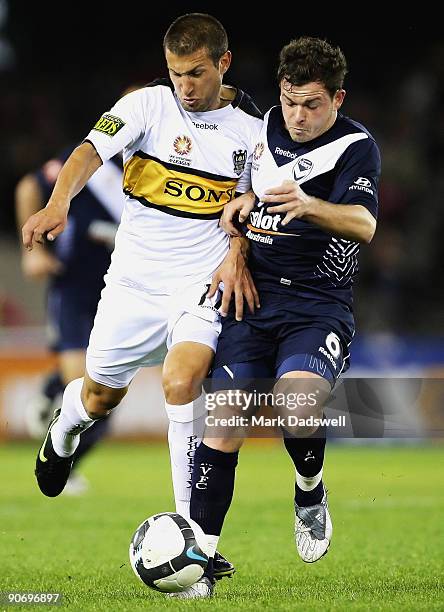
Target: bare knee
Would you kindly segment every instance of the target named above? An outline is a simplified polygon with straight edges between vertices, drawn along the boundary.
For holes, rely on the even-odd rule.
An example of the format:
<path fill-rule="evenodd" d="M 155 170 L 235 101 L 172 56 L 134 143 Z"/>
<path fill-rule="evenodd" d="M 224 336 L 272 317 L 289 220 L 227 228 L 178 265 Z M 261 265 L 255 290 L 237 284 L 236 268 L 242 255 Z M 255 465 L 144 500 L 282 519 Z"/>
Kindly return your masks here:
<path fill-rule="evenodd" d="M 283 427 L 292 437 L 305 438 L 315 434 L 319 427 L 317 426 L 310 427 L 306 426 L 294 426 L 289 425 Z"/>
<path fill-rule="evenodd" d="M 323 416 L 323 408 L 331 392 L 330 385 L 328 381 L 319 376 L 312 373 L 295 371 L 283 375 L 276 384 L 274 389 L 276 400 L 279 396 L 280 402 L 275 404 L 274 409 L 283 421 L 283 427 L 291 436 L 305 438 L 316 434 Z"/>
<path fill-rule="evenodd" d="M 195 399 L 200 395 L 202 382 L 201 376 L 187 368 L 175 369 L 177 368 L 165 368 L 162 379 L 163 388 L 166 401 L 171 404 L 177 405 L 189 403 Z"/>
<path fill-rule="evenodd" d="M 164 362 L 162 382 L 165 398 L 168 403 L 176 405 L 187 404 L 200 396 L 202 383 L 209 370 L 214 355 L 213 351 L 209 346 L 198 343 L 184 341 L 174 345 L 169 351 Z"/>
<path fill-rule="evenodd" d="M 309 413 L 307 412 L 296 415 L 291 415 L 284 417 L 284 429 L 293 437 L 305 438 L 316 434 L 320 426 L 320 423 L 323 416 L 323 409 Z"/>
<path fill-rule="evenodd" d="M 91 419 L 99 419 L 108 416 L 112 409 L 116 407 L 127 393 L 128 387 L 120 388 L 111 388 L 94 381 L 87 376 L 85 376 L 82 392 L 82 399 L 86 412 Z"/>

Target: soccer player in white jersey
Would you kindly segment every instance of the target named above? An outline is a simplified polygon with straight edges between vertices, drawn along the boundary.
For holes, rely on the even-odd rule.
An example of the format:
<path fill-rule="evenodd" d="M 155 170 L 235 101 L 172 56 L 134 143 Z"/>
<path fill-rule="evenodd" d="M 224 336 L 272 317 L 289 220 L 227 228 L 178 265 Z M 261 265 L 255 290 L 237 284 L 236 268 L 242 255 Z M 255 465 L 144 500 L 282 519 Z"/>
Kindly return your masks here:
<path fill-rule="evenodd" d="M 192 478 L 191 517 L 199 523 L 215 548 L 232 498 L 238 453 L 245 434 L 245 398 L 236 406 L 233 398 L 242 397 L 241 391 L 263 390 L 257 386 L 269 384 L 268 392 L 274 386 L 277 416 L 283 418 L 284 443 L 295 467 L 295 535 L 298 554 L 304 562 L 315 563 L 327 552 L 332 534 L 332 524 L 322 477 L 325 445 L 325 423 L 321 424 L 323 407 L 333 385 L 348 363 L 348 347 L 353 337 L 352 282 L 356 274 L 359 243 L 369 243 L 375 231 L 378 202 L 377 190 L 380 173 L 380 154 L 374 139 L 364 126 L 341 114 L 340 110 L 345 94 L 343 83 L 346 72 L 346 60 L 341 50 L 318 38 L 302 37 L 291 42 L 282 49 L 278 74 L 281 103 L 265 115 L 263 128 L 256 145 L 252 168 L 253 193 L 244 195 L 230 203 L 224 212 L 222 224 L 230 234 L 238 234 L 232 220 L 237 212 L 250 242 L 249 267 L 261 298 L 261 308 L 237 322 L 232 310 L 224 320 L 213 367 L 213 391 L 222 393 L 220 398 L 211 398 L 213 411 L 202 442 L 196 451 Z M 192 598 L 211 594 L 213 587 L 210 562 L 203 580 L 177 596 Z M 288 412 L 279 408 L 287 398 Z M 226 428 L 220 418 L 235 425 Z M 302 399 L 294 405 L 294 397 Z"/>
<path fill-rule="evenodd" d="M 56 413 L 37 457 L 36 477 L 43 494 L 56 497 L 64 488 L 81 432 L 109 414 L 121 401 L 138 369 L 159 357 L 166 341 L 168 351 L 163 368 L 163 383 L 170 426 L 169 439 L 176 510 L 188 517 L 192 455 L 202 435 L 206 411 L 201 394 L 201 384 L 210 369 L 220 330 L 218 304 L 224 313 L 234 292 L 237 316 L 241 319 L 244 299 L 252 310 L 259 300 L 245 263 L 245 240 L 230 241 L 218 224 L 224 205 L 236 195 L 250 189 L 250 171 L 253 148 L 262 124 L 260 113 L 248 96 L 240 90 L 221 83 L 231 61 L 226 32 L 218 20 L 207 14 L 189 14 L 178 18 L 170 26 L 164 38 L 164 50 L 170 78 L 156 82 L 122 98 L 100 118 L 83 143 L 76 148 L 63 167 L 46 208 L 30 217 L 23 227 L 23 244 L 31 250 L 33 243 L 54 239 L 64 230 L 70 202 L 104 161 L 123 150 L 125 207 L 87 351 L 85 376 L 67 385 L 60 415 Z M 232 574 L 235 569 L 222 558 L 219 575 Z M 222 299 L 217 293 L 220 281 L 224 286 Z"/>

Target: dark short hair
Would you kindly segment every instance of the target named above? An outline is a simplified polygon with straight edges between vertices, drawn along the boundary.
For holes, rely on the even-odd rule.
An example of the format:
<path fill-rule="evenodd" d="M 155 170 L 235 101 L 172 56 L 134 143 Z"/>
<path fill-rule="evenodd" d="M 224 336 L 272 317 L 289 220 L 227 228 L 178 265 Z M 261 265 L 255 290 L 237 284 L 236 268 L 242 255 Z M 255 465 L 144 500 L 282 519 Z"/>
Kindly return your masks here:
<path fill-rule="evenodd" d="M 291 41 L 280 51 L 280 62 L 277 74 L 279 85 L 283 79 L 294 85 L 300 86 L 312 82 L 318 82 L 323 84 L 332 97 L 338 89 L 343 87 L 344 78 L 347 72 L 347 63 L 343 53 L 339 47 L 335 47 L 326 41 L 319 38 L 304 36 Z"/>
<path fill-rule="evenodd" d="M 202 13 L 190 13 L 179 17 L 170 25 L 164 37 L 163 45 L 165 50 L 167 49 L 178 56 L 191 54 L 200 49 L 206 48 L 211 58 L 216 65 L 221 57 L 228 49 L 228 39 L 226 31 L 220 22 L 214 17 L 210 15 Z"/>

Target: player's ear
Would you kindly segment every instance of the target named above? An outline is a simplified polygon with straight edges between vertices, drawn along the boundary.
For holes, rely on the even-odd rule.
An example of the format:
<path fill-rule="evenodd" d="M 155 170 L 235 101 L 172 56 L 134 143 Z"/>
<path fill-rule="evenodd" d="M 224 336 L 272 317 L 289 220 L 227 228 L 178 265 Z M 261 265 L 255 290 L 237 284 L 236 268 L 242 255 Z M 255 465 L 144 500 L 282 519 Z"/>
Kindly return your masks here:
<path fill-rule="evenodd" d="M 219 61 L 219 70 L 221 75 L 224 75 L 228 69 L 231 63 L 232 54 L 228 49 L 221 57 Z"/>
<path fill-rule="evenodd" d="M 344 89 L 340 89 L 335 92 L 333 99 L 333 103 L 335 108 L 335 110 L 339 110 L 342 105 L 343 102 L 346 94 L 346 92 Z"/>

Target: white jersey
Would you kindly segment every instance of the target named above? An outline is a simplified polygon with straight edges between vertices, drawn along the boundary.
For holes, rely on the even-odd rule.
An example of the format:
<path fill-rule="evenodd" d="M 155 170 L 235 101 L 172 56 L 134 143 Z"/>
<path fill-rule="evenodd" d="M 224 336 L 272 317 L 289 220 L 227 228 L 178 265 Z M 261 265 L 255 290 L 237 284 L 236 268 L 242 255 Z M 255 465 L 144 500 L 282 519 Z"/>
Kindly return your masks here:
<path fill-rule="evenodd" d="M 124 169 L 123 188 L 126 195 L 126 202 L 109 273 L 114 280 L 154 293 L 169 294 L 175 288 L 207 279 L 221 263 L 228 249 L 228 238 L 218 225 L 218 220 L 225 204 L 233 198 L 236 192 L 245 192 L 251 187 L 250 174 L 252 155 L 262 124 L 259 113 L 249 97 L 239 90 L 234 101 L 224 108 L 200 113 L 187 112 L 182 108 L 169 81 L 163 80 L 129 94 L 118 101 L 110 111 L 102 116 L 86 138 L 93 145 L 104 162 L 123 149 Z"/>

